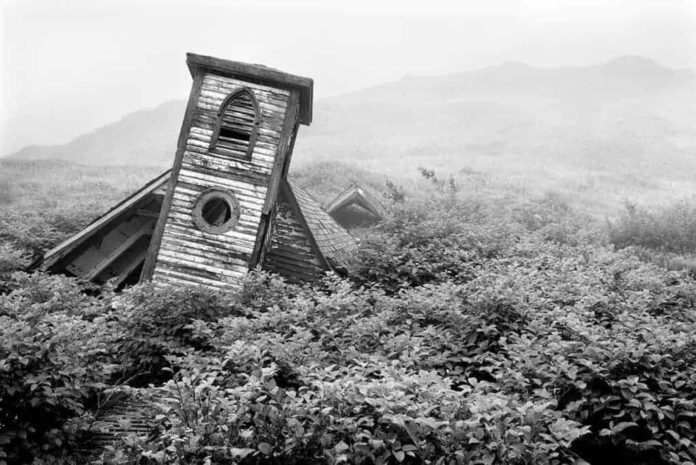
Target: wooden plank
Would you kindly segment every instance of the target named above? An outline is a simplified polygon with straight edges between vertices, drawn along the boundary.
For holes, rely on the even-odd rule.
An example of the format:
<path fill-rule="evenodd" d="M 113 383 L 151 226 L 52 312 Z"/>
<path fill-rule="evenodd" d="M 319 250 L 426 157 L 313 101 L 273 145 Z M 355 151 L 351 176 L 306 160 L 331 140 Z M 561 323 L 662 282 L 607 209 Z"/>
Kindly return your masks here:
<path fill-rule="evenodd" d="M 197 265 L 186 262 L 177 262 L 170 259 L 170 257 L 162 256 L 157 259 L 162 262 L 162 266 L 158 266 L 158 270 L 171 271 L 179 273 L 183 276 L 187 276 L 187 280 L 191 281 L 202 280 L 206 280 L 209 282 L 215 282 L 219 283 L 218 286 L 224 286 L 227 282 L 236 280 L 241 278 L 239 276 L 229 275 L 224 275 L 215 271 L 207 270 Z"/>
<path fill-rule="evenodd" d="M 168 264 L 164 263 L 162 267 L 158 267 L 155 273 L 168 277 L 174 277 L 177 282 L 183 283 L 187 286 L 195 286 L 202 285 L 213 286 L 217 289 L 220 289 L 224 284 L 217 276 L 209 277 L 204 273 L 202 274 L 188 270 L 184 271 L 179 268 L 171 268 Z"/>
<path fill-rule="evenodd" d="M 208 84 L 215 83 L 220 86 L 233 91 L 239 87 L 245 86 L 258 91 L 270 93 L 283 97 L 288 95 L 289 91 L 283 87 L 279 87 L 271 84 L 261 83 L 257 81 L 242 79 L 238 77 L 225 76 L 214 73 L 207 73 L 205 76 L 205 83 Z"/>
<path fill-rule="evenodd" d="M 257 157 L 263 160 L 267 160 L 274 161 L 275 153 L 276 144 L 265 144 L 257 139 L 254 149 L 252 153 L 252 158 Z M 187 156 L 191 156 L 195 154 L 196 156 L 207 155 L 220 157 L 221 155 L 209 152 L 209 140 L 203 145 L 208 144 L 204 147 L 200 146 L 200 144 L 196 145 L 191 145 L 187 147 Z M 198 142 L 202 142 L 200 138 Z M 228 158 L 224 158 L 222 159 L 228 160 Z"/>
<path fill-rule="evenodd" d="M 263 98 L 262 94 L 256 94 L 258 101 L 260 115 L 266 120 L 268 125 L 276 125 L 282 122 L 285 106 L 285 102 L 272 103 Z M 222 106 L 229 95 L 222 93 L 206 91 L 205 86 L 198 101 L 206 105 L 200 108 L 215 110 L 219 113 Z M 236 107 L 235 111 L 239 110 L 239 114 L 246 113 Z M 246 112 L 247 115 L 252 115 L 254 113 Z"/>
<path fill-rule="evenodd" d="M 285 159 L 294 127 L 295 120 L 297 119 L 298 103 L 298 94 L 294 92 L 289 95 L 289 97 L 284 117 L 283 124 L 270 179 L 263 209 L 254 251 L 250 263 L 250 268 L 256 267 L 261 261 L 267 234 L 272 232 L 270 227 L 276 212 L 274 209 L 277 202 L 278 193 Z"/>
<path fill-rule="evenodd" d="M 219 166 L 217 170 L 213 167 L 209 167 L 198 159 L 189 158 L 184 160 L 182 168 L 187 173 L 196 173 L 203 174 L 220 179 L 227 179 L 257 187 L 266 187 L 270 179 L 270 175 L 256 173 L 250 170 L 243 170 L 227 171 L 225 166 Z"/>
<path fill-rule="evenodd" d="M 234 228 L 219 234 L 215 233 L 202 232 L 194 223 L 189 211 L 173 207 L 170 216 L 174 224 L 178 224 L 191 230 L 191 234 L 201 233 L 206 240 L 211 238 L 226 237 L 231 237 L 252 240 L 256 236 L 258 224 L 258 218 L 254 221 L 248 221 L 238 222 Z"/>
<path fill-rule="evenodd" d="M 229 283 L 222 283 L 216 280 L 212 280 L 179 272 L 175 270 L 168 270 L 157 269 L 156 274 L 167 278 L 158 282 L 163 283 L 166 285 L 167 281 L 173 285 L 189 287 L 196 286 L 204 286 L 209 288 L 218 290 L 230 287 L 239 289 L 238 288 L 242 287 L 233 282 Z"/>
<path fill-rule="evenodd" d="M 247 227 L 251 227 L 256 231 L 258 220 L 261 214 L 261 209 L 257 200 L 237 194 L 236 196 L 240 207 L 240 212 L 241 225 Z M 177 207 L 171 209 L 182 215 L 185 215 L 192 219 L 193 204 L 198 195 L 191 195 L 189 191 L 183 192 L 183 188 L 182 191 L 177 192 L 172 205 Z"/>
<path fill-rule="evenodd" d="M 190 237 L 193 236 L 199 241 L 203 241 L 203 243 L 220 244 L 220 247 L 230 248 L 234 247 L 240 252 L 251 253 L 254 244 L 249 235 L 244 238 L 218 235 L 217 237 L 203 237 L 196 234 L 197 231 L 191 228 L 185 227 L 179 224 L 175 221 L 172 221 L 171 228 L 172 232 L 167 234 L 173 237 L 181 237 L 190 240 L 194 240 Z"/>
<path fill-rule="evenodd" d="M 247 267 L 247 261 L 243 259 L 229 256 L 224 260 L 220 260 L 221 256 L 215 255 L 212 259 L 198 251 L 194 252 L 184 247 L 177 247 L 161 251 L 161 255 L 166 256 L 171 258 L 172 262 L 176 261 L 177 263 L 186 264 L 193 266 L 226 276 L 236 276 L 238 277 L 246 275 Z"/>
<path fill-rule="evenodd" d="M 211 115 L 198 112 L 200 113 L 195 113 L 194 122 L 195 127 L 201 130 L 209 130 L 214 131 L 216 122 L 216 118 L 215 115 Z M 254 148 L 255 150 L 259 149 L 259 152 L 274 158 L 277 145 L 277 140 L 267 140 L 263 137 L 257 137 Z"/>
<path fill-rule="evenodd" d="M 207 109 L 195 108 L 195 125 L 199 128 L 214 131 L 217 121 L 217 114 L 211 109 Z M 261 139 L 263 143 L 270 143 L 274 144 L 277 140 L 279 136 L 273 128 L 277 127 L 281 124 L 273 125 L 271 121 L 262 119 L 259 126 L 259 134 L 264 135 Z"/>
<path fill-rule="evenodd" d="M 185 228 L 189 234 L 194 234 L 194 231 L 203 233 L 202 239 L 206 241 L 216 237 L 225 237 L 232 238 L 238 241 L 245 242 L 252 242 L 256 234 L 256 228 L 241 228 L 238 230 L 230 230 L 220 234 L 204 233 L 197 229 L 190 220 L 189 216 L 176 212 L 172 212 L 170 218 L 172 225 L 174 225 Z M 235 244 L 230 244 L 228 246 L 232 246 Z"/>
<path fill-rule="evenodd" d="M 220 252 L 218 248 L 213 248 L 207 245 L 192 241 L 188 238 L 182 238 L 181 236 L 169 235 L 163 238 L 163 244 L 165 242 L 173 247 L 172 250 L 177 247 L 185 247 L 208 258 L 220 257 Z M 249 258 L 250 253 L 239 251 L 230 251 L 225 252 L 224 256 L 228 256 L 242 260 L 246 263 Z"/>
<path fill-rule="evenodd" d="M 180 224 L 185 225 L 190 229 L 199 230 L 193 221 L 188 209 L 181 209 L 173 205 L 170 216 L 171 220 L 176 220 Z M 239 235 L 244 235 L 250 238 L 255 237 L 257 230 L 258 219 L 255 221 L 239 221 L 231 231 Z M 204 233 L 211 237 L 221 236 L 226 235 L 228 231 L 218 234 L 210 233 Z"/>
<path fill-rule="evenodd" d="M 264 208 L 264 213 L 268 213 L 276 202 L 281 178 L 283 163 L 287 154 L 290 140 L 294 126 L 294 122 L 297 117 L 297 94 L 293 93 L 289 97 L 288 105 L 277 150 L 270 180 Z"/>
<path fill-rule="evenodd" d="M 184 246 L 175 247 L 170 244 L 171 246 L 161 252 L 161 256 L 167 256 L 182 263 L 187 263 L 191 266 L 206 265 L 211 271 L 216 270 L 215 272 L 221 275 L 241 277 L 245 276 L 248 269 L 248 259 L 244 259 L 243 255 L 237 254 L 224 261 L 219 260 L 220 256 L 213 253 L 204 253 L 201 251 L 188 248 Z"/>
<path fill-rule="evenodd" d="M 199 276 L 208 276 L 208 280 L 223 276 L 229 278 L 241 278 L 246 275 L 247 270 L 246 265 L 240 270 L 236 270 L 231 267 L 226 268 L 202 258 L 191 256 L 187 256 L 185 260 L 180 259 L 179 256 L 168 251 L 161 251 L 158 261 L 180 270 L 186 269 L 194 274 L 198 273 Z"/>
<path fill-rule="evenodd" d="M 184 228 L 173 221 L 173 226 L 167 237 L 172 238 L 179 238 L 183 240 L 194 242 L 203 241 L 208 244 L 221 248 L 229 248 L 234 247 L 241 253 L 248 253 L 250 254 L 253 249 L 253 242 L 250 240 L 242 240 L 238 238 L 234 238 L 220 235 L 214 238 L 212 237 L 202 237 L 195 234 L 193 232 L 190 228 Z"/>
<path fill-rule="evenodd" d="M 220 106 L 230 94 L 241 88 L 249 88 L 254 94 L 258 103 L 262 103 L 270 110 L 275 110 L 284 108 L 285 102 L 287 99 L 287 95 L 276 95 L 266 90 L 255 89 L 245 84 L 238 86 L 221 86 L 212 81 L 205 80 L 203 85 L 201 94 L 201 98 L 206 100 L 212 103 L 216 103 Z"/>
<path fill-rule="evenodd" d="M 262 210 L 263 200 L 258 198 L 255 194 L 252 195 L 249 191 L 238 189 L 233 189 L 241 205 L 251 210 L 260 212 Z M 188 196 L 190 199 L 194 199 L 210 185 L 199 182 L 193 183 L 186 180 L 181 180 L 178 184 L 178 189 L 177 194 Z"/>
<path fill-rule="evenodd" d="M 142 237 L 147 234 L 149 234 L 153 227 L 152 222 L 147 221 L 137 232 L 127 237 L 120 245 L 110 252 L 106 256 L 102 261 L 85 276 L 85 279 L 92 280 L 100 274 L 119 257 L 138 241 Z"/>
<path fill-rule="evenodd" d="M 242 192 L 250 197 L 261 199 L 265 199 L 267 194 L 267 190 L 266 186 L 258 185 L 253 185 L 244 181 L 240 181 L 228 176 L 222 176 L 217 174 L 211 175 L 184 168 L 182 167 L 179 177 L 185 182 L 203 187 L 208 187 L 217 185 L 229 188 L 236 191 Z"/>
<path fill-rule="evenodd" d="M 88 240 L 98 231 L 108 226 L 119 219 L 122 215 L 126 215 L 130 209 L 147 199 L 148 196 L 162 185 L 170 177 L 169 170 L 156 178 L 139 191 L 135 193 L 123 201 L 85 228 L 73 236 L 57 245 L 44 254 L 41 266 L 45 268 L 49 268 L 53 266 L 62 259 L 67 257 L 80 246 Z"/>
<path fill-rule="evenodd" d="M 281 88 L 269 86 L 252 82 L 211 74 L 207 74 L 204 79 L 204 86 L 207 88 L 215 88 L 220 89 L 223 94 L 228 94 L 242 87 L 248 87 L 256 92 L 265 94 L 278 99 L 286 99 L 290 91 Z"/>
<path fill-rule="evenodd" d="M 186 163 L 197 164 L 206 164 L 217 169 L 229 171 L 236 170 L 242 170 L 251 165 L 259 175 L 270 176 L 272 167 L 272 163 L 269 158 L 252 155 L 251 161 L 247 160 L 238 160 L 212 152 L 206 152 L 205 154 L 197 153 L 193 156 L 188 153 L 185 157 Z"/>
<path fill-rule="evenodd" d="M 298 118 L 295 122 L 292 134 L 292 138 L 287 152 L 286 158 L 284 161 L 282 170 L 281 179 L 286 179 L 292 159 L 292 155 L 294 150 L 295 142 L 297 138 L 300 123 Z"/>
<path fill-rule="evenodd" d="M 263 106 L 264 109 L 270 113 L 275 113 L 282 112 L 285 107 L 289 95 L 279 95 L 263 90 L 254 89 L 247 85 L 237 86 L 221 86 L 211 81 L 209 82 L 204 82 L 202 89 L 201 98 L 206 100 L 206 102 L 220 107 L 227 97 L 240 89 L 245 88 L 249 89 L 253 92 L 258 104 Z"/>
<path fill-rule="evenodd" d="M 118 288 L 125 281 L 144 261 L 147 254 L 147 248 L 144 248 L 142 251 L 135 255 L 124 269 L 120 272 L 118 276 L 114 282 L 114 287 Z"/>

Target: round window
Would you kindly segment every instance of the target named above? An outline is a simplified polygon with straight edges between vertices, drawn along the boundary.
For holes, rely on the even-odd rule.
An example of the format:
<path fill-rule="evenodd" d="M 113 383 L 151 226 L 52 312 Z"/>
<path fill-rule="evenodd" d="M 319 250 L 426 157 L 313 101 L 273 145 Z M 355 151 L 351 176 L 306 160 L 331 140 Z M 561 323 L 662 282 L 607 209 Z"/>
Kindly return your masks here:
<path fill-rule="evenodd" d="M 219 234 L 230 230 L 234 228 L 239 220 L 240 212 L 239 204 L 234 193 L 228 190 L 219 188 L 210 188 L 201 193 L 195 201 L 192 214 L 194 222 L 198 228 L 205 232 Z"/>

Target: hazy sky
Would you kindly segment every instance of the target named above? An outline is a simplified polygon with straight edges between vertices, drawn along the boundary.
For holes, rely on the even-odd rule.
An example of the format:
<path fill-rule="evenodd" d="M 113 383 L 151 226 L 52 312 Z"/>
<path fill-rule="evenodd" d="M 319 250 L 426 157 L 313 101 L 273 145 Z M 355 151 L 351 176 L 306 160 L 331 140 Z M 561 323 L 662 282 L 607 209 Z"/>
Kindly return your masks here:
<path fill-rule="evenodd" d="M 64 143 L 78 135 L 116 120 L 128 112 L 157 105 L 171 99 L 186 99 L 191 81 L 184 60 L 187 51 L 242 61 L 255 62 L 314 78 L 316 97 L 340 93 L 413 74 L 447 74 L 515 60 L 538 66 L 594 65 L 620 55 L 644 55 L 670 67 L 696 68 L 696 0 L 507 0 L 411 1 L 352 0 L 337 2 L 326 0 L 283 1 L 185 0 L 114 1 L 0 0 L 0 63 L 3 69 L 0 84 L 0 155 L 33 143 Z"/>

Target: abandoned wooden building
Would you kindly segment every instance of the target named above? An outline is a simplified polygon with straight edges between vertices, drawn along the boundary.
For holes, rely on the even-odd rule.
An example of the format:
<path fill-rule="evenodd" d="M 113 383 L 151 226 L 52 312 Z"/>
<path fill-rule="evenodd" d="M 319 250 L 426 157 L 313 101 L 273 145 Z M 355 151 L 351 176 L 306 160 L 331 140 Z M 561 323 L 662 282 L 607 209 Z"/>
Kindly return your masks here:
<path fill-rule="evenodd" d="M 306 192 L 287 179 L 294 144 L 300 124 L 309 125 L 312 119 L 313 80 L 264 67 L 188 53 L 187 60 L 193 83 L 179 138 L 173 167 L 144 186 L 77 234 L 47 252 L 33 267 L 51 272 L 67 274 L 100 283 L 112 280 L 117 287 L 148 280 L 163 286 L 199 285 L 217 288 L 238 288 L 249 270 L 259 267 L 278 273 L 293 282 L 319 278 L 325 271 L 343 267 L 357 248 L 357 240 L 349 234 Z"/>
<path fill-rule="evenodd" d="M 385 210 L 380 201 L 365 188 L 355 181 L 350 186 L 339 194 L 336 198 L 326 205 L 327 212 L 340 224 L 346 228 L 368 226 L 380 221 L 385 217 Z"/>

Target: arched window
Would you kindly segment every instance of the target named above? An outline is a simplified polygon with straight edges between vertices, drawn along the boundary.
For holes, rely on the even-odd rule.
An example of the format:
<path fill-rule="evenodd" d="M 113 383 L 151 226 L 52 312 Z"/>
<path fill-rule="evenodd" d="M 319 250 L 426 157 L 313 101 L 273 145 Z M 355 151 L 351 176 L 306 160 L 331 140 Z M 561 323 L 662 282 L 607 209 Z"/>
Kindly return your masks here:
<path fill-rule="evenodd" d="M 229 95 L 222 104 L 217 116 L 217 121 L 211 144 L 211 151 L 218 154 L 250 159 L 256 139 L 258 128 L 260 122 L 258 104 L 251 90 L 247 88 L 243 88 Z"/>

